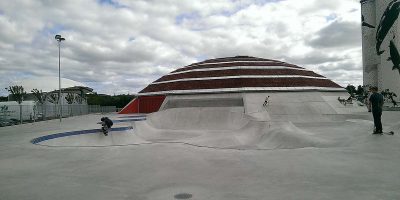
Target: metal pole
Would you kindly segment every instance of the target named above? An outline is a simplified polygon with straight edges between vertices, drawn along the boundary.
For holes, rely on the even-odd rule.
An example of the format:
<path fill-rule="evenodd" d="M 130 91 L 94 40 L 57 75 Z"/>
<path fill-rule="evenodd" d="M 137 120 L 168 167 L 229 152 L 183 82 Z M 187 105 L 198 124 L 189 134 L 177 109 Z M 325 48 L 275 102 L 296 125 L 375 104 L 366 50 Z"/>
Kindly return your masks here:
<path fill-rule="evenodd" d="M 61 41 L 58 41 L 59 53 L 59 102 L 60 118 L 60 123 L 62 120 L 62 112 L 61 97 L 61 85 L 60 70 L 60 47 Z"/>
<path fill-rule="evenodd" d="M 61 96 L 61 74 L 60 70 L 61 72 L 60 65 L 60 51 L 61 41 L 65 40 L 65 38 L 62 38 L 61 35 L 56 35 L 55 38 L 58 42 L 59 54 L 59 95 L 58 100 L 60 115 L 60 123 L 62 120 L 62 113 Z"/>

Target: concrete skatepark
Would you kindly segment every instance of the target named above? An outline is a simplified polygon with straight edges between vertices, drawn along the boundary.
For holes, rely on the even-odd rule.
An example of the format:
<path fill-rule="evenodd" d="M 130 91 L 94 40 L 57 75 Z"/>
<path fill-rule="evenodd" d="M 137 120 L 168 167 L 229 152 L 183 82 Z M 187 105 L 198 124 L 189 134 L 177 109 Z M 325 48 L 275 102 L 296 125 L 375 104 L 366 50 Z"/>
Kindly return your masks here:
<path fill-rule="evenodd" d="M 348 95 L 343 87 L 323 76 L 300 66 L 276 60 L 244 56 L 214 58 L 178 68 L 149 84 L 122 111 L 126 114 L 95 114 L 66 118 L 61 122 L 53 120 L 0 128 L 0 200 L 17 199 L 63 200 L 70 199 L 85 200 L 132 199 L 136 200 L 215 199 L 221 200 L 242 199 L 289 199 L 320 200 L 326 199 L 385 200 L 400 199 L 400 155 L 400 112 L 385 111 L 382 118 L 384 131 L 395 131 L 394 135 L 373 135 L 373 122 L 371 114 L 363 104 L 356 101 L 346 105 L 340 103 L 337 99 L 347 99 Z M 399 0 L 361 0 L 362 14 L 363 68 L 363 85 L 378 86 L 380 90 L 389 89 L 399 94 L 400 73 L 400 61 L 398 33 Z M 103 135 L 97 123 L 105 115 L 114 121 L 113 128 L 108 136 Z M 263 106 L 265 98 L 269 96 L 267 105 Z M 141 77 L 130 77 L 130 81 Z"/>
<path fill-rule="evenodd" d="M 163 106 L 167 108 L 149 115 L 108 115 L 116 122 L 110 135 L 105 136 L 98 132 L 54 138 L 31 144 L 32 139 L 59 133 L 99 129 L 97 123 L 102 115 L 89 115 L 65 119 L 61 125 L 57 120 L 0 128 L 0 189 L 0 199 L 269 199 L 400 199 L 400 182 L 398 168 L 400 161 L 399 150 L 400 112 L 383 112 L 384 131 L 393 130 L 395 135 L 372 135 L 373 124 L 371 114 L 367 112 L 365 107 L 354 104 L 344 106 L 337 101 L 337 96 L 345 97 L 346 93 L 302 92 L 293 93 L 270 93 L 270 104 L 264 109 L 262 105 L 266 94 L 254 93 L 219 96 L 217 100 L 226 99 L 235 99 L 242 95 L 243 106 L 223 107 L 190 107 L 174 104 L 174 108 L 168 108 L 168 100 Z M 213 102 L 212 95 L 202 95 L 208 102 Z M 190 101 L 190 95 L 170 99 L 183 98 Z M 133 127 L 125 130 L 117 128 Z"/>
<path fill-rule="evenodd" d="M 49 146 L 96 146 L 140 144 L 147 144 L 155 142 L 165 142 L 180 143 L 203 147 L 227 149 L 255 149 L 264 150 L 282 148 L 290 149 L 297 148 L 333 146 L 335 144 L 319 137 L 296 126 L 295 123 L 302 124 L 338 121 L 355 118 L 363 119 L 369 117 L 361 114 L 366 108 L 356 104 L 349 106 L 342 105 L 337 100 L 337 95 L 347 97 L 345 92 L 330 93 L 316 92 L 293 92 L 289 93 L 269 93 L 270 97 L 267 107 L 262 106 L 266 94 L 262 93 L 231 94 L 219 95 L 196 95 L 195 100 L 202 103 L 201 107 L 189 106 L 186 102 L 190 101 L 190 95 L 168 98 L 159 112 L 153 113 L 146 116 L 135 115 L 127 116 L 122 119 L 113 120 L 117 123 L 122 122 L 134 122 L 131 126 L 114 128 L 114 137 L 106 140 L 98 134 L 88 134 L 80 133 L 74 137 L 74 132 L 68 132 L 64 135 L 46 138 L 32 143 Z M 233 102 L 241 100 L 242 106 L 231 107 L 222 101 Z M 87 133 L 99 133 L 99 129 L 86 130 Z M 174 108 L 169 108 L 170 101 L 174 102 Z M 214 102 L 221 102 L 213 108 Z M 185 102 L 181 106 L 180 102 Z M 209 104 L 209 108 L 205 103 Z"/>

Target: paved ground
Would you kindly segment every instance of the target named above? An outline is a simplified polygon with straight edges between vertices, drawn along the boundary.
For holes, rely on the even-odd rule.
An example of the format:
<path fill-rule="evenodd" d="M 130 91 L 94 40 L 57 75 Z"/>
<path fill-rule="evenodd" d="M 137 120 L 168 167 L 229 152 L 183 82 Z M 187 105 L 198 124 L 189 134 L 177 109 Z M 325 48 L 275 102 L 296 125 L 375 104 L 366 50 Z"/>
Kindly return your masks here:
<path fill-rule="evenodd" d="M 365 200 L 388 199 L 400 199 L 400 139 L 399 112 L 385 112 L 383 118 L 386 128 L 396 129 L 397 133 L 393 136 L 385 135 L 371 135 L 371 119 L 350 119 L 346 121 L 327 123 L 303 123 L 294 125 L 336 145 L 325 147 L 311 147 L 288 149 L 278 147 L 268 150 L 246 149 L 242 150 L 199 147 L 179 142 L 169 142 L 153 140 L 147 144 L 134 145 L 127 142 L 122 146 L 82 147 L 77 146 L 69 147 L 31 145 L 30 140 L 40 136 L 68 131 L 98 128 L 99 115 L 82 116 L 66 119 L 60 124 L 57 120 L 0 128 L 0 199 L 30 199 L 50 200 L 77 199 L 87 200 L 116 199 L 149 200 L 168 199 L 303 199 L 356 199 Z M 136 125 L 132 122 L 115 123 L 116 127 Z M 99 134 L 95 136 L 99 139 L 112 140 Z M 76 145 L 76 140 L 64 140 L 68 143 Z M 115 114 L 110 118 L 117 119 Z"/>

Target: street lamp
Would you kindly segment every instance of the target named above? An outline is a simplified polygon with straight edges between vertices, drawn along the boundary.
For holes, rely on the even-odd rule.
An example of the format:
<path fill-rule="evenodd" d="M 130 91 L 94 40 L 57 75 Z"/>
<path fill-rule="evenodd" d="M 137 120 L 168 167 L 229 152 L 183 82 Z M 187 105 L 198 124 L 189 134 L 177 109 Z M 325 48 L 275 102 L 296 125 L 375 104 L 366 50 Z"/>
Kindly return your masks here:
<path fill-rule="evenodd" d="M 58 61 L 59 67 L 59 102 L 60 118 L 60 123 L 62 119 L 62 114 L 61 97 L 61 86 L 60 69 L 60 49 L 61 41 L 63 41 L 66 39 L 60 36 L 62 35 L 55 35 L 55 38 L 58 42 L 59 58 L 59 63 Z"/>

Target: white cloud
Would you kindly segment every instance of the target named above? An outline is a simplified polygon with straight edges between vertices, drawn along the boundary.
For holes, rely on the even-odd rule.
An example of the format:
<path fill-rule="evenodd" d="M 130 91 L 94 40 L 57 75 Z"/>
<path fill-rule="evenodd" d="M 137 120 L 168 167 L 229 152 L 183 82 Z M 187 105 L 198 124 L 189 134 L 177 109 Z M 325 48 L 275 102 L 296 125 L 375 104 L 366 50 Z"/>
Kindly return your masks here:
<path fill-rule="evenodd" d="M 160 1 L 152 0 L 114 0 L 115 5 L 93 0 L 50 1 L 46 0 L 18 1 L 0 1 L 0 74 L 3 78 L 0 82 L 1 88 L 7 87 L 10 81 L 31 77 L 58 76 L 58 50 L 54 35 L 59 33 L 67 39 L 62 44 L 62 77 L 85 83 L 99 92 L 110 93 L 135 93 L 159 77 L 177 68 L 208 58 L 243 55 L 285 60 L 315 70 L 344 86 L 349 83 L 361 84 L 361 69 L 360 8 L 358 0 L 340 0 L 334 1 L 306 0 L 302 1 L 294 0 L 273 1 L 267 0 L 225 0 L 205 1 L 171 0 Z M 0 95 L 8 93 L 4 89 Z"/>

